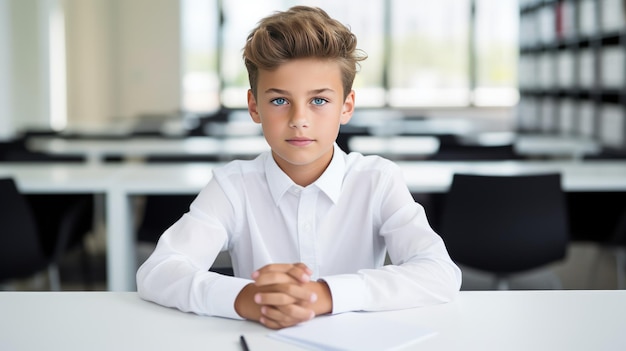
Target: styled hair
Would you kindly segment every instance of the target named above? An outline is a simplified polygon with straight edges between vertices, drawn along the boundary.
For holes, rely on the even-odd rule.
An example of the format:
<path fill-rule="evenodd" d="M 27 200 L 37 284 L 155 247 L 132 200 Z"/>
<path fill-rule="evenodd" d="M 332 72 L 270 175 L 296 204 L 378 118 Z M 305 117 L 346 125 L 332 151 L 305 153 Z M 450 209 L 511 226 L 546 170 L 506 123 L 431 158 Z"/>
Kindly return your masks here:
<path fill-rule="evenodd" d="M 357 71 L 358 62 L 366 59 L 367 55 L 363 51 L 356 48 L 357 38 L 345 25 L 329 16 L 324 10 L 316 7 L 295 6 L 286 11 L 277 12 L 261 20 L 258 25 L 248 36 L 243 52 L 243 58 L 248 72 L 248 76 L 252 93 L 256 97 L 259 70 L 272 71 L 289 60 L 301 58 L 316 58 L 334 60 L 339 63 L 342 76 L 344 100 L 352 89 L 352 85 Z"/>

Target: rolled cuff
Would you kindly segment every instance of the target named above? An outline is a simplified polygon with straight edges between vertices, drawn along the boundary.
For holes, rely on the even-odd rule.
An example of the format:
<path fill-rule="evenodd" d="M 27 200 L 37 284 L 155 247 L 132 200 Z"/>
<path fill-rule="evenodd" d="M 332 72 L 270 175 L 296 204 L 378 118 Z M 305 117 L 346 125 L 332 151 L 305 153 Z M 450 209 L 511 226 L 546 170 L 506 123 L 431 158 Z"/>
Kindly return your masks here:
<path fill-rule="evenodd" d="M 359 275 L 353 274 L 344 274 L 325 277 L 319 279 L 326 282 L 330 290 L 332 299 L 332 314 L 337 314 L 352 311 L 360 311 L 365 309 L 367 305 L 367 288 L 365 283 Z"/>
<path fill-rule="evenodd" d="M 248 284 L 252 282 L 251 280 L 247 279 L 232 277 L 225 277 L 219 279 L 212 284 L 210 291 L 207 297 L 207 304 L 209 315 L 224 317 L 234 319 L 244 319 L 235 311 L 235 300 L 242 289 Z"/>

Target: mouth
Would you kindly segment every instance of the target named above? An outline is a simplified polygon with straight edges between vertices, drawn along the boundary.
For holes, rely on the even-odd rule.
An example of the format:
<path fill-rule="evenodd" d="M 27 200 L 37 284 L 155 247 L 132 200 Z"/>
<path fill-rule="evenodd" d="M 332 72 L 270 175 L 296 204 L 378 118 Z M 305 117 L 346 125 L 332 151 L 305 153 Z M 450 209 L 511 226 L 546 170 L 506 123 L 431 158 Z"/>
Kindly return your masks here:
<path fill-rule="evenodd" d="M 301 137 L 295 137 L 286 140 L 288 143 L 294 146 L 298 146 L 300 147 L 309 145 L 315 141 L 312 139 Z"/>

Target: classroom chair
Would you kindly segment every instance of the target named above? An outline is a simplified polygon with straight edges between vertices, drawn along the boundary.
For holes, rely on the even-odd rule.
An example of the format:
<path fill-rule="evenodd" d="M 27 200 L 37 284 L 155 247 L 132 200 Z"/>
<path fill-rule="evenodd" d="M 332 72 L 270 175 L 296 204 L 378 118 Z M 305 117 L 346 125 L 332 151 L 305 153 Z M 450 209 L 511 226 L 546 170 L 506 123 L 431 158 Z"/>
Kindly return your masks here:
<path fill-rule="evenodd" d="M 495 277 L 495 289 L 509 289 L 511 276 L 540 268 L 565 259 L 569 239 L 568 217 L 564 193 L 561 187 L 561 174 L 512 175 L 508 176 L 459 174 L 455 174 L 449 191 L 445 199 L 440 225 L 440 233 L 453 260 L 461 265 L 491 274 Z M 552 287 L 560 289 L 560 282 L 556 277 Z"/>
<path fill-rule="evenodd" d="M 58 265 L 60 259 L 74 238 L 81 221 L 85 218 L 82 203 L 70 208 L 60 220 L 57 236 L 52 249 L 47 250 L 42 230 L 27 198 L 21 194 L 12 178 L 1 178 L 0 183 L 0 224 L 3 228 L 0 232 L 0 282 L 4 283 L 36 276 L 39 273 L 47 272 L 50 290 L 61 290 L 61 283 Z"/>
<path fill-rule="evenodd" d="M 428 157 L 428 160 L 437 161 L 458 161 L 501 160 L 515 160 L 524 159 L 524 157 L 516 152 L 513 144 L 486 145 L 472 144 L 466 144 L 460 141 L 459 137 L 455 135 L 444 134 L 436 136 L 439 140 L 440 144 L 438 151 L 434 154 Z"/>

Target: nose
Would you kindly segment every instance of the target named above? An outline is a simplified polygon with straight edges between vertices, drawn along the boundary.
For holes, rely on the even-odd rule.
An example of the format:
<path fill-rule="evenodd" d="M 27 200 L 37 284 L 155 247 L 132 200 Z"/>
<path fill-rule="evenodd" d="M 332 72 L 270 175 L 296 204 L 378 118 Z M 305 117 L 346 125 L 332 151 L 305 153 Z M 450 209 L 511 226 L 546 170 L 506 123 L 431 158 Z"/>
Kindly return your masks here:
<path fill-rule="evenodd" d="M 308 127 L 309 123 L 306 109 L 300 105 L 296 105 L 292 106 L 289 122 L 289 126 L 292 128 L 301 128 Z"/>

